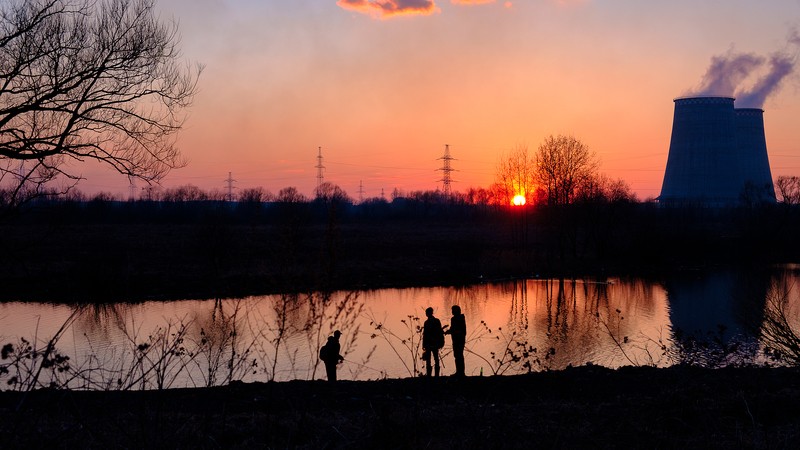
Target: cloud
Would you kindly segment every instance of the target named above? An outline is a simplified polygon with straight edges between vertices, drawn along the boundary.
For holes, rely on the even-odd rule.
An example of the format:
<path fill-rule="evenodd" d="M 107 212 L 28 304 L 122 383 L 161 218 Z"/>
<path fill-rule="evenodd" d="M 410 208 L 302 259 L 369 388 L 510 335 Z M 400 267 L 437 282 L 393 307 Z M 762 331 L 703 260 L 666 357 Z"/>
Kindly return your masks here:
<path fill-rule="evenodd" d="M 797 28 L 792 28 L 789 33 L 788 42 L 790 45 L 795 46 L 800 46 L 800 33 Z"/>
<path fill-rule="evenodd" d="M 551 1 L 560 6 L 564 7 L 568 7 L 581 6 L 590 2 L 590 0 L 551 0 Z"/>
<path fill-rule="evenodd" d="M 435 4 L 435 0 L 338 0 L 337 5 L 343 8 L 370 15 L 376 18 L 382 19 L 404 15 L 429 15 L 439 11 Z"/>
<path fill-rule="evenodd" d="M 440 11 L 436 5 L 434 0 L 338 0 L 337 5 L 342 8 L 369 15 L 375 18 L 384 19 L 404 15 L 430 15 Z M 450 0 L 452 4 L 459 5 L 476 5 L 496 3 L 497 0 Z M 506 1 L 503 5 L 507 8 L 511 7 L 511 1 Z"/>

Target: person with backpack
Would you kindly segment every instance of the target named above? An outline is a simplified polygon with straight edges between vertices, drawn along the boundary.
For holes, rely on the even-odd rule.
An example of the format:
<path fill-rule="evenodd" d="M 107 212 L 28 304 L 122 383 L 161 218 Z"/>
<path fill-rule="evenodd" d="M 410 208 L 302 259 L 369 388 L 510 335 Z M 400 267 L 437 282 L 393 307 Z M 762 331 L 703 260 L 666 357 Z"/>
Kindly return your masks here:
<path fill-rule="evenodd" d="M 329 337 L 325 345 L 320 350 L 320 359 L 324 362 L 326 370 L 327 376 L 329 382 L 335 382 L 337 379 L 337 364 L 343 361 L 344 359 L 340 352 L 340 347 L 339 338 L 341 334 L 340 330 L 336 330 L 333 335 Z"/>
<path fill-rule="evenodd" d="M 444 345 L 444 334 L 440 320 L 433 315 L 433 307 L 428 307 L 425 311 L 427 318 L 424 323 L 423 330 L 422 344 L 423 348 L 423 359 L 426 364 L 426 376 L 430 377 L 432 373 L 431 358 L 433 356 L 434 364 L 435 376 L 438 377 L 440 373 L 440 360 L 439 351 Z"/>

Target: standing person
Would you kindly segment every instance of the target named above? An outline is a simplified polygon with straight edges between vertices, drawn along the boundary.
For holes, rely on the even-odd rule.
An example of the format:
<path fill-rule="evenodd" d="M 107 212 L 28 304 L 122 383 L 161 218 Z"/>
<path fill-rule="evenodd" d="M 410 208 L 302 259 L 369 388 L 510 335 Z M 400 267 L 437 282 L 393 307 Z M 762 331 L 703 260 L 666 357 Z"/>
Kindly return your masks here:
<path fill-rule="evenodd" d="M 449 329 L 444 333 L 451 335 L 453 351 L 455 361 L 456 371 L 454 375 L 458 377 L 465 377 L 464 351 L 466 335 L 466 326 L 465 317 L 461 312 L 461 308 L 457 305 L 451 306 L 452 316 Z"/>
<path fill-rule="evenodd" d="M 438 377 L 440 373 L 440 360 L 439 351 L 444 345 L 444 334 L 440 320 L 433 315 L 433 307 L 428 307 L 425 311 L 427 318 L 424 323 L 422 340 L 423 352 L 423 359 L 426 363 L 426 376 L 430 377 L 432 372 L 431 361 L 432 356 L 434 360 L 435 377 Z"/>
<path fill-rule="evenodd" d="M 325 365 L 327 376 L 329 382 L 335 382 L 337 379 L 337 364 L 345 359 L 343 357 L 340 353 L 340 346 L 339 339 L 341 332 L 337 329 L 332 336 L 328 337 L 327 343 L 320 349 L 320 357 Z"/>

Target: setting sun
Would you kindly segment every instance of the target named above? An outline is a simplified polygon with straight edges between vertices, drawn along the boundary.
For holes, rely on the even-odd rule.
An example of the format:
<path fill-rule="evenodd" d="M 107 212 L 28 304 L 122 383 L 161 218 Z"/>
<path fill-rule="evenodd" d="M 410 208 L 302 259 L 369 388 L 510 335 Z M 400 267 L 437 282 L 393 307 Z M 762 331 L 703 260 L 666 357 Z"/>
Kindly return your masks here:
<path fill-rule="evenodd" d="M 514 196 L 512 200 L 512 204 L 515 206 L 521 206 L 525 205 L 526 201 L 526 199 L 524 195 L 519 194 Z"/>

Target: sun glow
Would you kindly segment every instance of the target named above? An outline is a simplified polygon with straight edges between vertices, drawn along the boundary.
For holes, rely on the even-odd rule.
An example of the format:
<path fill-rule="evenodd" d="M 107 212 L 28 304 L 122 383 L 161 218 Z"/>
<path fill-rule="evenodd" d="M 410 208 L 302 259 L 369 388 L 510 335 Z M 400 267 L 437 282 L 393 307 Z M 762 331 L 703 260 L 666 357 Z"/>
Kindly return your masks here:
<path fill-rule="evenodd" d="M 512 200 L 512 204 L 515 206 L 521 206 L 525 205 L 526 201 L 526 199 L 524 195 L 519 194 L 514 196 Z"/>

